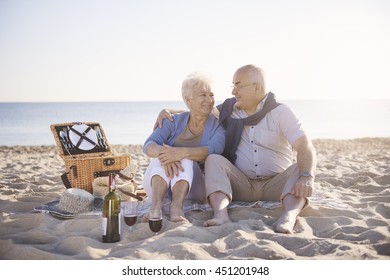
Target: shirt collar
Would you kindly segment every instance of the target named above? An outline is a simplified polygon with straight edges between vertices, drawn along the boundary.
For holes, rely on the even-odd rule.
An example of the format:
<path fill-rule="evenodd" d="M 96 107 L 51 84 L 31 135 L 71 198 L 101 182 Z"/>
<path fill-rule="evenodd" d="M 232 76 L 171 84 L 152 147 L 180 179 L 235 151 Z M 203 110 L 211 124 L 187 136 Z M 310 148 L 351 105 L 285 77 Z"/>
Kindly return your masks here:
<path fill-rule="evenodd" d="M 267 93 L 264 99 L 258 104 L 256 109 L 256 113 L 263 109 L 265 102 L 269 95 L 268 93 Z M 241 116 L 241 114 L 247 115 L 247 113 L 243 110 L 237 107 L 235 103 L 234 105 L 234 111 L 238 112 Z"/>

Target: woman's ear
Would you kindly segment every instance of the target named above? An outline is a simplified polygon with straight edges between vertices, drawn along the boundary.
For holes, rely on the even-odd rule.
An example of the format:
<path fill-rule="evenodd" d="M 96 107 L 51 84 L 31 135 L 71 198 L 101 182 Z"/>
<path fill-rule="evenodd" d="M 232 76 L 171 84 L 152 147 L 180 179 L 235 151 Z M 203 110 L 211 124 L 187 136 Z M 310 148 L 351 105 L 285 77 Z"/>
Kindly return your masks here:
<path fill-rule="evenodd" d="M 185 101 L 186 104 L 190 104 L 191 102 L 191 97 L 187 96 L 184 97 Z"/>

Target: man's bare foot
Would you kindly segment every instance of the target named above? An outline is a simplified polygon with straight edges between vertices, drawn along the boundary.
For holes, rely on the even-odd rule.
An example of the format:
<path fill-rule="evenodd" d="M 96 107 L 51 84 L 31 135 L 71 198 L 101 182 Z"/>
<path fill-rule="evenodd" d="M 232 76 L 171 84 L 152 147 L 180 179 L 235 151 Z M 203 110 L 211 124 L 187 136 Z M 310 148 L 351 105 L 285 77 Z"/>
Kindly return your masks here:
<path fill-rule="evenodd" d="M 180 207 L 173 205 L 171 205 L 170 212 L 170 221 L 175 222 L 189 222 L 185 217 L 184 213 Z"/>
<path fill-rule="evenodd" d="M 291 234 L 294 232 L 294 228 L 296 221 L 296 217 L 291 217 L 287 214 L 289 213 L 283 213 L 273 225 L 275 228 L 275 232 L 282 233 Z"/>
<path fill-rule="evenodd" d="M 203 226 L 205 227 L 212 226 L 217 226 L 221 225 L 225 223 L 231 222 L 229 216 L 225 215 L 218 215 L 218 214 L 214 216 L 213 219 L 208 220 L 204 222 Z"/>

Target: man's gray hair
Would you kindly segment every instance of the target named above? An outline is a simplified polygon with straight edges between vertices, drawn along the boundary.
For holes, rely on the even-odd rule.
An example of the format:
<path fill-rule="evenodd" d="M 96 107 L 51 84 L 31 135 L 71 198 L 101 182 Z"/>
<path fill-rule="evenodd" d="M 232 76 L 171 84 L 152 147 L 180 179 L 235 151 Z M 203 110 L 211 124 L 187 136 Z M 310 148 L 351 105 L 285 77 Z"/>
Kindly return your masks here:
<path fill-rule="evenodd" d="M 205 85 L 211 86 L 210 85 L 212 81 L 210 77 L 204 74 L 196 72 L 190 74 L 186 77 L 182 83 L 182 97 L 188 108 L 188 105 L 186 99 L 191 98 L 193 93 L 196 89 L 200 88 Z"/>
<path fill-rule="evenodd" d="M 260 84 L 262 88 L 263 93 L 265 93 L 266 88 L 265 77 L 264 71 L 259 67 L 255 65 L 251 64 L 240 67 L 237 71 L 245 71 L 248 75 L 251 82 Z"/>

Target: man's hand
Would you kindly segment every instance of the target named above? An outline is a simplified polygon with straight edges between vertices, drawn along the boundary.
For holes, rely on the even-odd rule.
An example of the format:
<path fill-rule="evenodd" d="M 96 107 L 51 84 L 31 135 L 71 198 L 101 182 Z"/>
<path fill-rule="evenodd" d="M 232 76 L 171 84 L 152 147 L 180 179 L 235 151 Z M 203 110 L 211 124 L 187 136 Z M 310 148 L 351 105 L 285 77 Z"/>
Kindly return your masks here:
<path fill-rule="evenodd" d="M 163 109 L 159 114 L 153 128 L 154 130 L 159 127 L 162 128 L 163 124 L 163 120 L 166 119 L 170 119 L 168 120 L 173 121 L 173 116 L 167 109 Z"/>
<path fill-rule="evenodd" d="M 301 176 L 294 186 L 293 195 L 298 196 L 296 197 L 306 198 L 312 196 L 314 180 L 312 177 L 305 177 Z"/>

